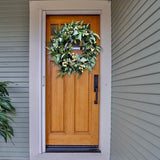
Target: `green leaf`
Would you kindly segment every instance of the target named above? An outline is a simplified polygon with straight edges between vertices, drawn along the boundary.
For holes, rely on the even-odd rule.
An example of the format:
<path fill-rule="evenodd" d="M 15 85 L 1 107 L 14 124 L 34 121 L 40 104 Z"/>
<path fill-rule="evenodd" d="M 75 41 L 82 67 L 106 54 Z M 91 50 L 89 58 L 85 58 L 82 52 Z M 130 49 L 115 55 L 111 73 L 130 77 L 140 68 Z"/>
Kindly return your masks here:
<path fill-rule="evenodd" d="M 80 24 L 81 26 L 83 23 L 83 21 L 81 21 Z"/>
<path fill-rule="evenodd" d="M 58 60 L 56 59 L 58 58 L 54 57 L 52 58 L 51 59 L 51 60 L 56 61 Z"/>
<path fill-rule="evenodd" d="M 83 57 L 79 60 L 82 62 L 86 62 L 87 60 L 87 59 Z"/>
<path fill-rule="evenodd" d="M 77 78 L 79 79 L 82 73 L 80 71 Z"/>
<path fill-rule="evenodd" d="M 0 134 L 4 139 L 6 143 L 7 141 L 7 136 L 6 132 L 0 130 Z"/>
<path fill-rule="evenodd" d="M 77 21 L 77 22 L 74 23 L 77 24 L 81 21 Z"/>
<path fill-rule="evenodd" d="M 70 70 L 68 73 L 69 77 L 71 74 Z"/>
<path fill-rule="evenodd" d="M 82 38 L 82 33 L 80 32 L 78 36 L 78 38 L 81 42 Z"/>
<path fill-rule="evenodd" d="M 90 39 L 94 41 L 96 41 L 96 38 L 93 36 L 92 35 Z"/>
<path fill-rule="evenodd" d="M 47 41 L 45 42 L 50 44 L 52 42 L 49 41 Z"/>
<path fill-rule="evenodd" d="M 88 66 L 89 73 L 90 72 L 92 71 L 92 67 L 90 66 Z"/>
<path fill-rule="evenodd" d="M 46 54 L 50 54 L 54 52 L 50 51 Z"/>
<path fill-rule="evenodd" d="M 12 113 L 14 113 L 15 109 L 14 108 L 10 103 L 10 102 L 0 100 L 0 104 L 2 108 L 3 106 L 3 110 L 4 109 L 11 112 Z"/>
<path fill-rule="evenodd" d="M 59 40 L 61 43 L 63 39 L 60 37 Z"/>
<path fill-rule="evenodd" d="M 98 34 L 94 33 L 92 34 L 95 35 L 97 37 L 98 37 L 99 40 L 100 38 L 100 36 Z"/>
<path fill-rule="evenodd" d="M 65 72 L 63 73 L 62 74 L 62 78 L 65 76 L 66 72 Z"/>
<path fill-rule="evenodd" d="M 90 24 L 88 24 L 87 23 L 86 28 L 88 28 Z"/>
<path fill-rule="evenodd" d="M 74 35 L 78 35 L 78 31 L 76 30 L 75 29 L 73 35 L 76 36 Z"/>
<path fill-rule="evenodd" d="M 72 19 L 71 25 L 73 25 L 74 21 Z"/>
<path fill-rule="evenodd" d="M 77 42 L 76 40 L 73 41 L 75 45 Z"/>
<path fill-rule="evenodd" d="M 79 62 L 80 60 L 80 58 L 78 53 L 76 51 L 76 58 Z"/>
<path fill-rule="evenodd" d="M 54 30 L 55 34 L 57 34 L 57 30 L 56 29 Z"/>
<path fill-rule="evenodd" d="M 57 75 L 57 78 L 61 77 L 61 73 Z"/>
<path fill-rule="evenodd" d="M 50 47 L 46 47 L 47 50 L 51 50 L 51 48 Z"/>

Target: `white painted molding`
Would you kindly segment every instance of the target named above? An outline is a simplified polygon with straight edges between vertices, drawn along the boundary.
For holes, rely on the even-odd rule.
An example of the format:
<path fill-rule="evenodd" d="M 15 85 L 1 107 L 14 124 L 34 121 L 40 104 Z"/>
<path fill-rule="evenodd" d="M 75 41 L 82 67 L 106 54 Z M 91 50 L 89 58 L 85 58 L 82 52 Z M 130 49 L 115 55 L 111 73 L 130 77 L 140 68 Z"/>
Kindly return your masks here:
<path fill-rule="evenodd" d="M 30 130 L 29 134 L 30 140 L 30 160 L 83 160 L 109 160 L 110 156 L 110 143 L 111 121 L 111 17 L 110 2 L 106 1 L 83 1 L 83 3 L 80 1 L 30 1 L 30 37 L 29 46 L 30 44 L 29 53 L 29 92 L 29 115 L 30 119 L 29 124 Z M 60 14 L 96 14 L 100 15 L 100 25 L 101 45 L 103 49 L 100 56 L 100 145 L 101 153 L 45 153 L 45 22 L 47 14 L 51 15 Z"/>

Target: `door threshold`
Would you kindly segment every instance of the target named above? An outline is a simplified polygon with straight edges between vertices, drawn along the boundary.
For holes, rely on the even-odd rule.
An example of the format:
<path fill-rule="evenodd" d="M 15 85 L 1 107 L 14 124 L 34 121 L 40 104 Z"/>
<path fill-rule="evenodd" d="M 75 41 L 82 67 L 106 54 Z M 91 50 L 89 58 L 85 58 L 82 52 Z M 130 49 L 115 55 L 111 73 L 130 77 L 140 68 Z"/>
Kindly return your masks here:
<path fill-rule="evenodd" d="M 66 153 L 75 152 L 83 152 L 87 153 L 85 152 L 92 153 L 90 152 L 95 153 L 93 152 L 98 153 L 96 152 L 100 153 L 101 151 L 99 150 L 99 146 L 97 145 L 46 145 L 46 151 L 47 153 L 60 152 Z"/>

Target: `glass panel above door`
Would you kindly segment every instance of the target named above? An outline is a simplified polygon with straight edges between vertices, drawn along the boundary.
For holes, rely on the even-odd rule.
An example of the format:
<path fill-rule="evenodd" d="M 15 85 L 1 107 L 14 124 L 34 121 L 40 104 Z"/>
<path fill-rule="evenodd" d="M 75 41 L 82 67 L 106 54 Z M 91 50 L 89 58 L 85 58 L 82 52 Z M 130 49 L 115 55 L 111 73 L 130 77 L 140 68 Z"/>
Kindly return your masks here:
<path fill-rule="evenodd" d="M 57 32 L 58 28 L 58 24 L 51 24 L 51 35 L 54 36 L 55 36 L 55 29 Z"/>

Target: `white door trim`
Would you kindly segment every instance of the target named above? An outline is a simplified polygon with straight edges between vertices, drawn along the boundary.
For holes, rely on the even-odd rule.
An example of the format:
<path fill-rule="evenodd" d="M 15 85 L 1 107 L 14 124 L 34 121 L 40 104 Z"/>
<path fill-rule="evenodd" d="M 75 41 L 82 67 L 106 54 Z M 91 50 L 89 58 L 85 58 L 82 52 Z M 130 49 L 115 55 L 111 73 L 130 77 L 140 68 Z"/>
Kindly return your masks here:
<path fill-rule="evenodd" d="M 30 160 L 42 160 L 40 159 L 50 160 L 109 160 L 110 156 L 110 143 L 111 121 L 111 21 L 110 6 L 110 2 L 106 1 L 79 1 L 30 1 L 30 30 L 29 67 L 29 88 L 30 86 L 29 95 L 30 98 L 29 103 L 29 115 L 30 119 L 29 123 L 30 131 L 29 135 L 30 139 Z M 100 15 L 100 27 L 101 45 L 103 49 L 100 56 L 100 103 L 100 147 L 101 153 L 45 153 L 45 39 L 46 15 L 54 15 L 57 14 L 96 14 Z"/>

